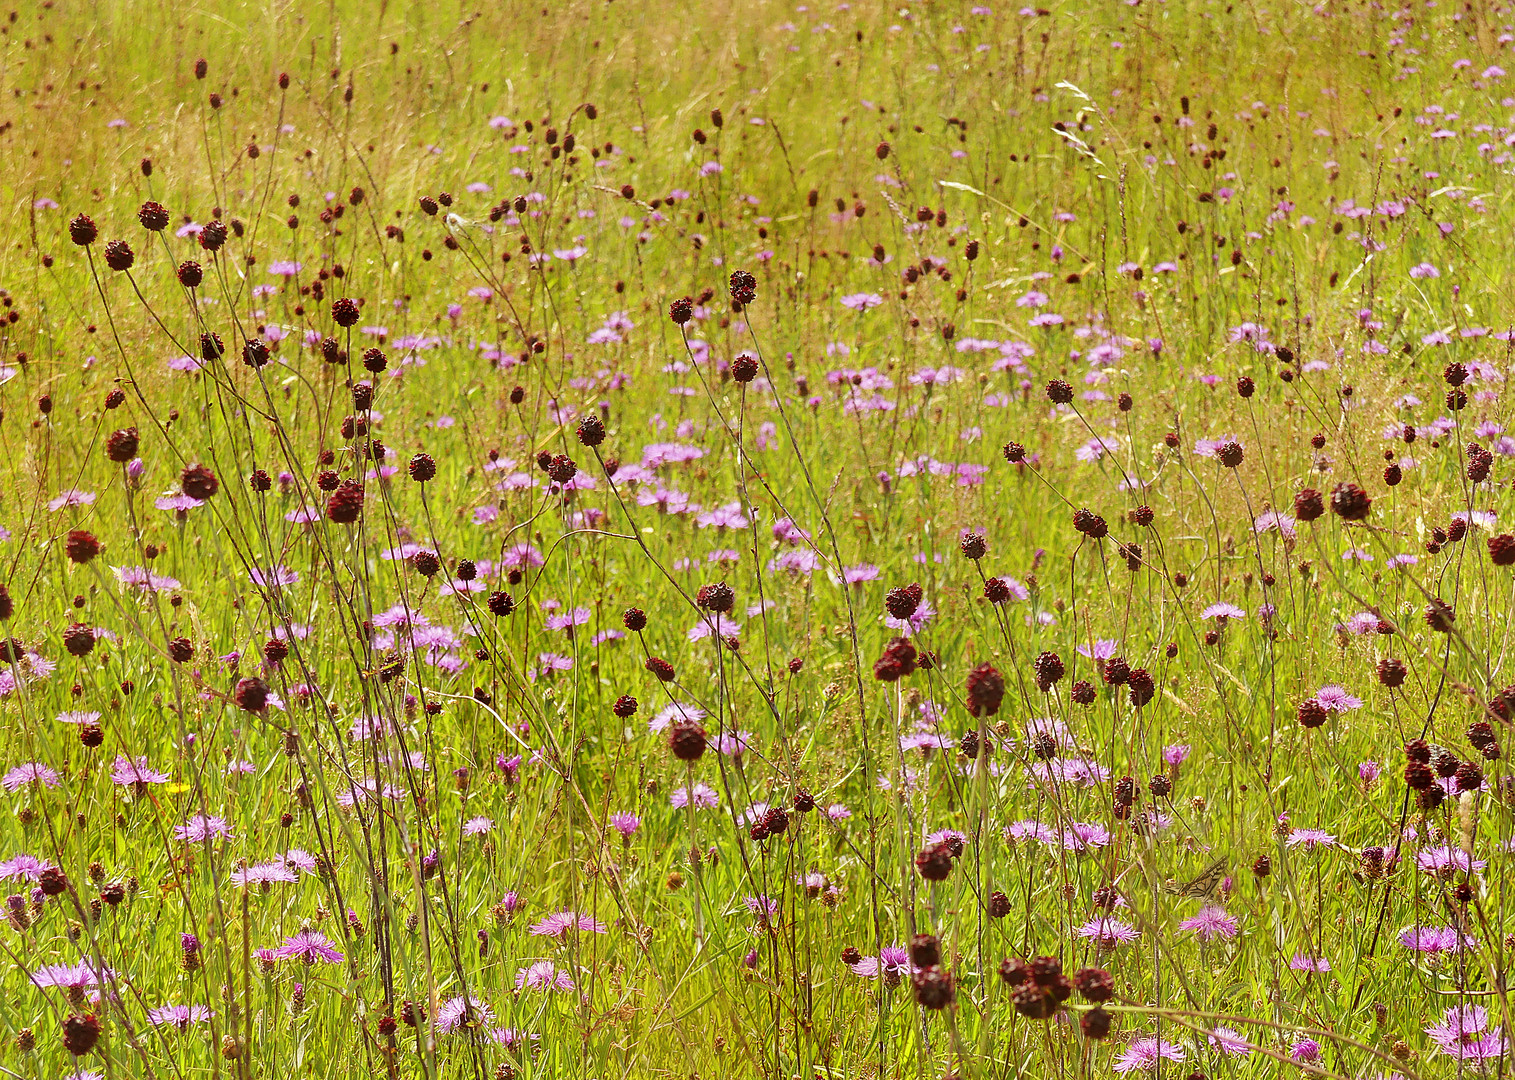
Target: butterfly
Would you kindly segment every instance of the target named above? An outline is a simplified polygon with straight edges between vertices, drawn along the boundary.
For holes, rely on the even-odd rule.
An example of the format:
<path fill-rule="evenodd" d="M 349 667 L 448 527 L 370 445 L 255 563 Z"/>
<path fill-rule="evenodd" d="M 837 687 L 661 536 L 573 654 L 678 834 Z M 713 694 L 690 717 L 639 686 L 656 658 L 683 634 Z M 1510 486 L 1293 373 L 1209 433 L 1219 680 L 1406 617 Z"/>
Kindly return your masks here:
<path fill-rule="evenodd" d="M 1210 863 L 1197 877 L 1185 884 L 1180 884 L 1172 879 L 1163 885 L 1163 891 L 1171 895 L 1204 899 L 1212 898 L 1225 876 L 1228 861 L 1222 856 Z"/>

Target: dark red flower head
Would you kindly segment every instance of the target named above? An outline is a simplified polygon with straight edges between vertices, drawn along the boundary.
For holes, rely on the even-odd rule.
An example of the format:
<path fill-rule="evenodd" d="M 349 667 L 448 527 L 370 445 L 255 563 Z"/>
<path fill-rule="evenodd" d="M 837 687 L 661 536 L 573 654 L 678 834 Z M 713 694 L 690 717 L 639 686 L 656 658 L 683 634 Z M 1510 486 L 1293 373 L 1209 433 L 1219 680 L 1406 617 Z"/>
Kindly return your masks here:
<path fill-rule="evenodd" d="M 244 365 L 257 369 L 266 365 L 270 360 L 271 354 L 267 344 L 261 339 L 253 338 L 245 341 L 242 351 L 242 360 Z"/>
<path fill-rule="evenodd" d="M 160 203 L 150 200 L 142 204 L 138 212 L 138 219 L 143 228 L 153 232 L 160 232 L 168 226 L 170 218 L 168 211 Z"/>
<path fill-rule="evenodd" d="M 626 629 L 632 632 L 640 632 L 647 626 L 648 620 L 644 611 L 635 607 L 630 607 L 623 612 L 622 621 Z"/>
<path fill-rule="evenodd" d="M 428 550 L 421 550 L 411 555 L 409 560 L 414 569 L 424 577 L 430 577 L 439 572 L 441 564 L 437 554 Z"/>
<path fill-rule="evenodd" d="M 356 324 L 359 318 L 359 306 L 352 298 L 343 297 L 334 301 L 331 308 L 332 319 L 341 327 L 348 328 Z"/>
<path fill-rule="evenodd" d="M 129 463 L 137 454 L 139 446 L 138 430 L 134 427 L 116 430 L 107 438 L 106 445 L 107 456 L 111 461 L 121 464 Z"/>
<path fill-rule="evenodd" d="M 108 267 L 116 272 L 123 272 L 131 268 L 134 263 L 134 254 L 131 248 L 125 241 L 117 240 L 111 240 L 105 246 L 105 260 Z"/>
<path fill-rule="evenodd" d="M 682 326 L 686 324 L 691 320 L 693 312 L 693 301 L 691 297 L 685 296 L 672 302 L 669 311 L 669 315 L 672 322 L 677 325 Z"/>
<path fill-rule="evenodd" d="M 38 886 L 45 896 L 59 896 L 68 889 L 68 881 L 64 872 L 58 867 L 50 866 L 42 870 L 38 878 Z"/>
<path fill-rule="evenodd" d="M 998 712 L 1005 693 L 1005 684 L 1002 674 L 993 666 L 986 662 L 974 668 L 966 678 L 966 694 L 968 709 L 971 715 L 978 717 L 993 716 Z"/>
<path fill-rule="evenodd" d="M 752 382 L 756 377 L 759 371 L 758 361 L 753 357 L 744 353 L 735 358 L 731 365 L 731 375 L 734 381 L 744 385 Z"/>
<path fill-rule="evenodd" d="M 65 549 L 67 556 L 72 562 L 82 565 L 87 563 L 100 553 L 101 547 L 100 543 L 96 537 L 88 531 L 80 530 L 73 530 L 68 533 Z"/>
<path fill-rule="evenodd" d="M 514 600 L 512 594 L 502 591 L 490 592 L 487 602 L 490 612 L 498 617 L 507 617 L 514 611 Z"/>
<path fill-rule="evenodd" d="M 1359 486 L 1348 481 L 1337 485 L 1333 490 L 1331 496 L 1331 510 L 1346 521 L 1361 521 L 1367 517 L 1371 506 L 1372 498 Z"/>
<path fill-rule="evenodd" d="M 1439 598 L 1433 598 L 1425 609 L 1424 616 L 1427 625 L 1434 631 L 1442 633 L 1449 633 L 1456 620 L 1453 608 L 1443 600 Z"/>
<path fill-rule="evenodd" d="M 81 213 L 71 220 L 68 227 L 70 239 L 76 246 L 86 246 L 94 242 L 98 236 L 98 228 L 94 222 L 88 215 Z"/>
<path fill-rule="evenodd" d="M 70 1014 L 65 1020 L 63 1026 L 63 1043 L 66 1050 L 75 1057 L 81 1057 L 89 1053 L 95 1046 L 99 1038 L 101 1028 L 98 1020 L 93 1013 L 84 1015 Z"/>
<path fill-rule="evenodd" d="M 885 595 L 885 608 L 889 615 L 898 620 L 904 620 L 913 615 L 922 600 L 923 594 L 921 587 L 917 582 L 907 586 L 891 588 Z"/>
<path fill-rule="evenodd" d="M 1323 498 L 1320 492 L 1311 488 L 1305 488 L 1296 494 L 1294 501 L 1294 515 L 1299 522 L 1310 522 L 1322 517 L 1325 511 Z"/>
<path fill-rule="evenodd" d="M 424 453 L 418 453 L 411 460 L 408 466 L 408 472 L 412 479 L 419 483 L 425 483 L 436 477 L 437 469 L 434 459 Z"/>
<path fill-rule="evenodd" d="M 269 687 L 258 677 L 250 677 L 239 680 L 234 689 L 233 698 L 237 706 L 248 712 L 259 713 L 266 708 L 269 696 Z"/>
<path fill-rule="evenodd" d="M 742 307 L 749 305 L 754 301 L 757 284 L 755 277 L 749 272 L 742 270 L 736 270 L 730 276 L 729 283 L 731 300 L 735 304 Z"/>
<path fill-rule="evenodd" d="M 93 650 L 96 640 L 95 632 L 90 626 L 80 623 L 73 623 L 63 631 L 63 642 L 66 649 L 70 654 L 76 657 L 83 657 L 87 655 Z"/>
<path fill-rule="evenodd" d="M 227 226 L 219 220 L 211 220 L 203 225 L 198 234 L 197 239 L 200 246 L 207 251 L 216 252 L 223 246 L 228 236 Z"/>
<path fill-rule="evenodd" d="M 1095 540 L 1103 539 L 1108 533 L 1108 525 L 1102 517 L 1085 508 L 1074 511 L 1073 522 L 1075 530 Z"/>
<path fill-rule="evenodd" d="M 560 454 L 551 458 L 546 470 L 550 479 L 560 485 L 566 484 L 573 479 L 577 472 L 577 465 L 565 455 Z"/>
<path fill-rule="evenodd" d="M 357 481 L 348 478 L 327 500 L 327 516 L 332 522 L 340 524 L 350 524 L 356 522 L 361 515 L 364 501 L 364 489 Z"/>
<path fill-rule="evenodd" d="M 1073 398 L 1072 386 L 1063 380 L 1051 380 L 1046 385 L 1046 394 L 1049 400 L 1055 404 L 1067 404 L 1072 402 Z"/>
<path fill-rule="evenodd" d="M 944 841 L 934 844 L 918 852 L 914 860 L 918 873 L 925 879 L 931 881 L 941 881 L 950 876 L 953 866 L 953 858 L 950 845 Z"/>
<path fill-rule="evenodd" d="M 1327 712 L 1324 706 L 1315 698 L 1308 698 L 1300 703 L 1297 710 L 1297 718 L 1300 725 L 1307 729 L 1317 728 L 1323 726 L 1327 719 Z"/>
<path fill-rule="evenodd" d="M 635 715 L 638 709 L 638 703 L 635 697 L 628 695 L 621 695 L 613 704 L 612 711 L 618 718 L 627 719 Z"/>
<path fill-rule="evenodd" d="M 1065 667 L 1059 655 L 1053 651 L 1044 651 L 1037 656 L 1033 663 L 1033 667 L 1038 687 L 1043 692 L 1049 692 L 1052 688 L 1065 674 Z"/>
<path fill-rule="evenodd" d="M 938 967 L 928 967 L 914 972 L 911 977 L 916 1000 L 924 1009 L 939 1010 L 946 1008 L 955 1000 L 955 987 L 951 974 Z"/>
<path fill-rule="evenodd" d="M 686 718 L 677 721 L 671 726 L 669 734 L 669 745 L 676 758 L 686 762 L 697 761 L 704 753 L 707 743 L 706 733 L 697 721 Z"/>
<path fill-rule="evenodd" d="M 702 610 L 720 614 L 730 614 L 734 609 L 735 597 L 733 589 L 725 581 L 706 585 L 700 588 L 696 597 L 696 604 Z"/>
<path fill-rule="evenodd" d="M 177 275 L 180 284 L 187 288 L 196 288 L 203 282 L 203 270 L 200 264 L 192 260 L 187 260 L 178 266 Z"/>
<path fill-rule="evenodd" d="M 656 657 L 650 657 L 643 663 L 646 669 L 662 682 L 672 682 L 676 676 L 676 672 L 672 664 L 664 659 Z"/>
<path fill-rule="evenodd" d="M 204 502 L 214 496 L 219 490 L 219 481 L 209 466 L 197 465 L 186 466 L 181 473 L 181 488 L 185 495 Z"/>
<path fill-rule="evenodd" d="M 874 663 L 874 673 L 877 680 L 889 683 L 896 682 L 914 672 L 917 666 L 918 659 L 917 650 L 906 638 L 896 637 L 887 645 L 883 655 Z"/>
<path fill-rule="evenodd" d="M 605 424 L 597 414 L 589 413 L 580 418 L 577 427 L 577 436 L 582 444 L 589 447 L 599 446 L 605 439 L 607 434 Z"/>

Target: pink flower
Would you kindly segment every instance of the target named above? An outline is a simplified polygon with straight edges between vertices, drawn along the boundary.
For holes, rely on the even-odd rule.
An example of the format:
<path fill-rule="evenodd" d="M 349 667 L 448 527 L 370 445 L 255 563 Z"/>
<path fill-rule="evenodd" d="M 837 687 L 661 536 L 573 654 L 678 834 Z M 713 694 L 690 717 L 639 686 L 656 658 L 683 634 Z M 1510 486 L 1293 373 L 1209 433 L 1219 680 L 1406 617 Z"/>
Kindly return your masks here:
<path fill-rule="evenodd" d="M 1204 906 L 1196 915 L 1179 922 L 1179 928 L 1183 930 L 1193 930 L 1201 942 L 1208 942 L 1215 939 L 1230 940 L 1237 936 L 1239 929 L 1237 921 L 1227 913 L 1223 907 L 1212 905 Z"/>
<path fill-rule="evenodd" d="M 515 984 L 518 991 L 527 987 L 544 990 L 553 989 L 572 991 L 575 985 L 569 973 L 559 969 L 550 961 L 543 960 L 533 963 L 528 967 L 517 972 Z"/>
<path fill-rule="evenodd" d="M 306 930 L 285 939 L 284 945 L 274 950 L 274 955 L 281 959 L 299 959 L 308 964 L 313 964 L 318 960 L 330 963 L 338 963 L 344 959 L 344 955 L 336 950 L 325 935 L 315 931 Z"/>
<path fill-rule="evenodd" d="M 603 934 L 607 932 L 606 926 L 592 917 L 565 910 L 548 915 L 528 929 L 531 934 L 539 936 L 547 936 L 562 940 L 570 929 L 576 929 Z"/>
<path fill-rule="evenodd" d="M 1150 1071 L 1156 1068 L 1161 1058 L 1180 1063 L 1186 1059 L 1185 1052 L 1181 1046 L 1153 1037 L 1144 1037 L 1134 1040 L 1114 1062 L 1113 1067 L 1117 1073 L 1124 1074 L 1136 1071 Z"/>

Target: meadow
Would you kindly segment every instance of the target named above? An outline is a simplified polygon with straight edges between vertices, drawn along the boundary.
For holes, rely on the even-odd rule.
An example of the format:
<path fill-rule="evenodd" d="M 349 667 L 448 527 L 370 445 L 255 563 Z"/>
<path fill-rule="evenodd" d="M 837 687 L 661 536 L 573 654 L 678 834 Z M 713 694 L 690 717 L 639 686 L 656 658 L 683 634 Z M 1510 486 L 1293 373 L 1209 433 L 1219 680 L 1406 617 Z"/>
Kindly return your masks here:
<path fill-rule="evenodd" d="M 0 1076 L 32 1078 L 473 1077 L 1469 1077 L 1507 1073 L 1515 783 L 1501 748 L 1515 714 L 1511 407 L 1515 12 L 1494 3 L 963 2 L 493 5 L 16 3 L 0 36 Z"/>

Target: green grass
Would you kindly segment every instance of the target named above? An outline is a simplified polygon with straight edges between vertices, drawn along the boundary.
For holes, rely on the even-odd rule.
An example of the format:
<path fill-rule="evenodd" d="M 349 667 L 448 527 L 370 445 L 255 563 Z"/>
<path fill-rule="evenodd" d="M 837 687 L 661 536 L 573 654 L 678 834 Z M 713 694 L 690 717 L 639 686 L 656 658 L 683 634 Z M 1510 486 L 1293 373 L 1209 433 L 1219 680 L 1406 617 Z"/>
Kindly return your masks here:
<path fill-rule="evenodd" d="M 0 690 L 0 772 L 35 762 L 56 784 L 8 782 L 0 852 L 61 867 L 63 892 L 38 905 L 14 861 L 0 975 L 0 1066 L 8 1075 L 203 1076 L 1095 1076 L 1136 1060 L 1145 1035 L 1178 1048 L 1161 1075 L 1284 1076 L 1307 1036 L 1330 1076 L 1453 1076 L 1506 1064 L 1456 1059 L 1426 1030 L 1459 1004 L 1505 1021 L 1511 775 L 1466 735 L 1503 708 L 1512 597 L 1499 542 L 1511 516 L 1504 435 L 1511 302 L 1506 13 L 1487 7 L 1169 3 L 1061 5 L 1040 16 L 989 5 L 528 6 L 21 6 L 0 40 L 0 286 L 0 524 L 14 658 Z M 1084 994 L 1049 1021 L 1020 1015 L 1000 962 L 1039 956 L 1113 975 L 1112 1037 L 1083 1038 Z M 921 1007 L 909 979 L 866 979 L 843 963 L 933 933 L 956 993 L 949 1009 Z M 917 582 L 936 616 L 908 636 L 936 661 L 895 683 L 878 680 L 887 590 Z M 1404 743 L 1424 736 L 1486 773 L 1487 786 L 1429 807 L 1406 787 Z M 1328 511 L 1289 539 L 1256 520 L 1352 481 L 1374 497 L 1365 523 Z M 1235 937 L 1202 942 L 1188 921 L 1204 902 L 1165 891 L 1221 859 Z M 694 704 L 711 746 L 687 767 L 648 720 Z M 31 983 L 44 964 L 111 968 L 104 1004 Z M 717 646 L 695 595 L 720 580 L 734 588 L 740 648 Z M 1102 890 L 1138 939 L 1106 950 L 1082 935 Z M 927 881 L 915 858 L 948 828 L 966 841 L 945 881 Z M 260 958 L 306 928 L 326 935 L 340 962 Z M 1004 705 L 975 720 L 967 676 L 986 662 L 1004 676 Z M 1153 680 L 1149 704 L 1110 684 L 1102 642 Z M 366 491 L 356 524 L 329 520 L 326 472 Z M 1333 685 L 1362 701 L 1309 730 L 1300 704 Z M 1401 944 L 1413 928 L 1460 928 L 1469 947 L 1434 955 Z M 242 888 L 232 876 L 294 850 L 296 880 Z M 556 494 L 536 455 L 567 455 L 593 486 Z M 77 1061 L 64 1049 L 65 1018 L 94 1012 L 103 1034 Z M 172 509 L 194 464 L 219 478 L 205 505 Z M 757 840 L 743 815 L 755 804 L 788 808 L 784 832 Z M 232 231 L 214 255 L 177 229 L 215 217 Z M 228 836 L 203 843 L 174 833 L 199 814 L 224 820 Z M 530 929 L 563 910 L 596 920 L 555 939 Z M 1472 368 L 1465 409 L 1445 407 L 1450 363 Z M 113 765 L 140 756 L 163 782 L 113 783 Z M 1035 659 L 1052 651 L 1067 670 L 1050 694 L 1037 689 Z M 140 465 L 110 461 L 107 440 L 136 427 Z M 241 363 L 244 341 L 280 336 L 267 367 Z M 463 994 L 477 1011 L 450 1032 L 431 1021 Z M 180 1030 L 149 1015 L 169 1004 L 208 1009 Z M 718 807 L 679 810 L 670 795 L 706 784 Z M 1244 459 L 1229 469 L 1195 443 L 1235 439 Z M 734 270 L 758 279 L 745 312 L 727 301 Z M 545 961 L 574 988 L 516 987 Z M 461 560 L 475 560 L 482 591 L 448 592 Z M 249 678 L 262 678 L 283 705 L 247 710 Z M 68 222 L 82 212 L 100 229 L 88 248 L 70 242 Z M 172 215 L 159 237 L 136 221 L 147 199 Z M 1469 479 L 1473 442 L 1495 451 L 1488 480 Z M 117 571 L 145 567 L 176 584 L 134 588 Z M 69 558 L 71 530 L 103 545 L 92 562 Z M 1205 1038 L 1219 1024 L 1251 1044 L 1228 1054 Z M 1080 536 L 1074 510 L 1101 514 L 1109 536 Z M 213 332 L 226 354 L 178 371 Z M 1456 612 L 1450 633 L 1424 617 L 1436 597 Z M 597 449 L 577 436 L 586 414 L 609 428 Z M 116 239 L 133 249 L 130 273 L 106 267 Z M 249 575 L 278 565 L 298 577 L 259 588 Z M 1018 587 L 1003 607 L 983 598 L 996 576 Z M 1423 872 L 1438 851 L 1481 868 Z M 355 326 L 333 321 L 338 298 L 362 301 Z M 667 314 L 686 295 L 699 309 L 683 331 Z M 987 538 L 981 562 L 959 552 L 965 530 Z M 204 265 L 198 289 L 175 281 L 186 259 Z M 422 485 L 406 469 L 424 452 L 438 472 Z M 757 382 L 731 377 L 742 355 L 760 359 Z M 369 477 L 371 436 L 394 474 Z M 1406 665 L 1402 687 L 1383 684 L 1384 658 Z M 647 612 L 642 634 L 621 631 L 627 607 Z M 375 386 L 370 416 L 351 397 L 360 380 Z M 95 735 L 57 716 L 100 713 Z M 520 544 L 539 556 L 508 580 Z M 386 789 L 350 805 L 354 782 Z"/>

